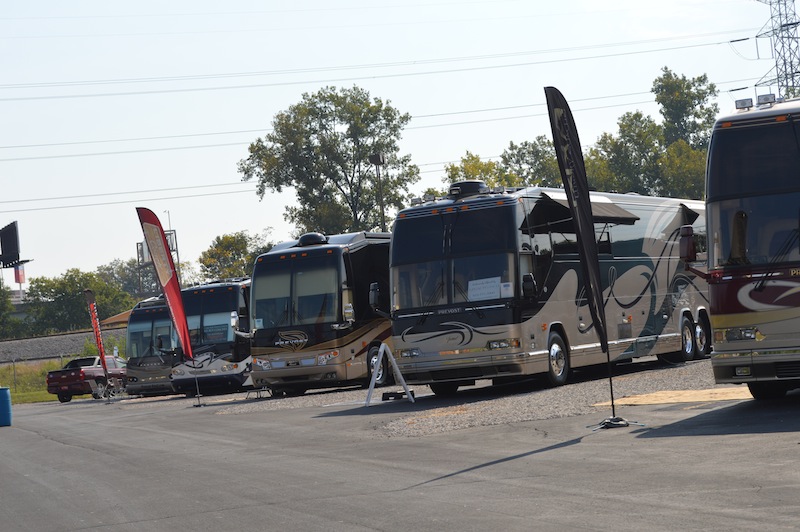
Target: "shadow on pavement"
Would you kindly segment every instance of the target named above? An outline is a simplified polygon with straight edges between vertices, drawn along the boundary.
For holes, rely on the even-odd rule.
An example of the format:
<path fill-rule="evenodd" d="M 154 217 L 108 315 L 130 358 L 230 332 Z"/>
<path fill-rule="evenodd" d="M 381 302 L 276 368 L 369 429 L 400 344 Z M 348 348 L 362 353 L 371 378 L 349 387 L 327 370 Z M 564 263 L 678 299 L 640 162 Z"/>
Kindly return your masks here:
<path fill-rule="evenodd" d="M 788 395 L 785 399 L 773 401 L 764 401 L 748 400 L 737 402 L 728 406 L 720 407 L 686 419 L 660 427 L 639 429 L 633 432 L 640 438 L 653 438 L 687 436 L 754 434 L 783 433 L 800 431 L 800 394 L 795 392 Z"/>

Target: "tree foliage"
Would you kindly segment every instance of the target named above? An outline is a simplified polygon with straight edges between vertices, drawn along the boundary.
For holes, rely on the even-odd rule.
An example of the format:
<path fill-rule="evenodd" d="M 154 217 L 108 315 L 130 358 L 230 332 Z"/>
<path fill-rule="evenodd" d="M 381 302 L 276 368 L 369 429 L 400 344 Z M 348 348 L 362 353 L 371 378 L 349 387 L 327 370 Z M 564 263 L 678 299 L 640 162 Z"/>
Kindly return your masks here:
<path fill-rule="evenodd" d="M 499 161 L 484 160 L 476 154 L 467 151 L 458 164 L 449 164 L 445 166 L 445 176 L 443 180 L 448 183 L 464 180 L 482 180 L 490 187 L 512 187 L 531 186 L 554 187 L 561 186 L 561 177 L 552 142 L 544 136 L 539 136 L 533 141 L 524 141 L 517 145 L 512 141 L 502 154 Z"/>
<path fill-rule="evenodd" d="M 662 73 L 653 83 L 652 91 L 655 95 L 656 102 L 660 105 L 660 112 L 663 118 L 663 134 L 665 146 L 669 146 L 681 139 L 694 149 L 706 149 L 708 145 L 709 135 L 719 110 L 718 104 L 710 102 L 710 98 L 718 96 L 718 91 L 713 83 L 709 83 L 706 74 L 690 79 L 683 75 L 679 77 L 668 68 L 663 66 Z"/>
<path fill-rule="evenodd" d="M 450 163 L 445 166 L 445 176 L 442 180 L 446 183 L 454 183 L 459 181 L 472 180 L 477 180 L 484 181 L 489 187 L 498 186 L 503 179 L 502 175 L 503 171 L 499 163 L 489 160 L 482 160 L 480 156 L 467 151 L 458 164 Z"/>
<path fill-rule="evenodd" d="M 87 305 L 84 294 L 85 289 L 92 289 L 96 298 L 98 315 L 101 320 L 131 309 L 137 301 L 132 296 L 117 286 L 104 282 L 97 273 L 88 273 L 75 269 L 70 269 L 60 277 L 54 278 L 37 277 L 31 279 L 27 293 L 28 312 L 32 333 L 37 334 L 60 332 L 90 328 L 91 324 Z"/>
<path fill-rule="evenodd" d="M 159 294 L 162 290 L 156 276 L 154 267 L 150 264 L 144 265 L 140 269 L 137 258 L 131 258 L 127 260 L 116 259 L 109 263 L 97 267 L 96 272 L 100 279 L 111 286 L 115 286 L 131 295 L 134 299 L 139 300 Z"/>
<path fill-rule="evenodd" d="M 14 307 L 11 301 L 11 291 L 0 282 L 0 339 L 12 338 L 24 335 L 24 325 L 22 321 L 12 315 L 14 311 Z"/>
<path fill-rule="evenodd" d="M 382 190 L 383 203 L 387 209 L 402 209 L 410 185 L 419 180 L 419 169 L 410 162 L 410 155 L 400 156 L 398 143 L 403 129 L 411 117 L 378 98 L 371 98 L 368 92 L 360 88 L 338 89 L 329 86 L 313 94 L 304 93 L 300 102 L 277 114 L 273 120 L 273 131 L 249 145 L 249 157 L 240 161 L 238 167 L 244 181 L 256 179 L 257 193 L 262 199 L 267 190 L 281 192 L 284 188 L 293 187 L 297 197 L 297 206 L 287 207 L 284 218 L 295 225 L 297 234 L 313 231 L 331 234 L 377 228 L 380 223 L 379 194 Z M 385 164 L 380 168 L 381 187 L 378 182 L 376 167 L 368 162 L 369 155 L 384 154 Z"/>
<path fill-rule="evenodd" d="M 562 180 L 552 141 L 542 134 L 531 141 L 524 141 L 518 145 L 512 141 L 501 156 L 501 163 L 506 179 L 505 186 L 525 186 L 558 187 L 562 186 Z"/>
<path fill-rule="evenodd" d="M 593 156 L 605 160 L 608 172 L 605 176 L 608 181 L 596 176 L 591 176 L 589 184 L 599 190 L 618 192 L 633 192 L 646 195 L 659 195 L 660 179 L 658 160 L 663 144 L 662 128 L 651 118 L 644 115 L 639 111 L 624 114 L 618 121 L 618 132 L 616 136 L 606 133 L 602 134 L 595 145 Z"/>
<path fill-rule="evenodd" d="M 255 260 L 259 255 L 268 251 L 274 244 L 266 241 L 266 234 L 252 236 L 246 231 L 240 231 L 235 233 L 221 235 L 214 238 L 210 247 L 200 255 L 199 260 L 201 274 L 207 280 L 251 276 Z"/>
<path fill-rule="evenodd" d="M 603 133 L 585 159 L 590 185 L 599 190 L 699 199 L 703 197 L 705 160 L 708 142 L 718 108 L 717 104 L 709 100 L 719 94 L 714 84 L 709 83 L 706 75 L 690 78 L 676 75 L 665 66 L 661 75 L 654 81 L 652 89 L 663 120 L 659 123 L 638 111 L 624 114 L 618 121 L 618 134 Z"/>

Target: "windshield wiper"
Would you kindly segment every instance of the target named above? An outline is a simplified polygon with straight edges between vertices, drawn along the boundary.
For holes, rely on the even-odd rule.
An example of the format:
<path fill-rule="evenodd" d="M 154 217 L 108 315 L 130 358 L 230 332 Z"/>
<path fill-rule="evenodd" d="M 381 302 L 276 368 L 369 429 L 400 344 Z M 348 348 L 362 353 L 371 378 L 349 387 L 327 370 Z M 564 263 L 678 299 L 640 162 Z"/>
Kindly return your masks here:
<path fill-rule="evenodd" d="M 774 256 L 771 259 L 769 263 L 769 267 L 763 277 L 759 280 L 754 289 L 757 291 L 763 291 L 766 282 L 774 273 L 776 269 L 776 264 L 784 259 L 785 257 L 791 250 L 800 235 L 800 229 L 793 229 L 787 236 L 785 240 Z"/>
<path fill-rule="evenodd" d="M 484 315 L 482 311 L 478 309 L 476 305 L 471 301 L 461 285 L 458 281 L 454 281 L 454 286 L 462 296 L 464 298 L 465 302 L 470 303 L 471 310 L 475 311 L 479 319 L 484 319 Z"/>

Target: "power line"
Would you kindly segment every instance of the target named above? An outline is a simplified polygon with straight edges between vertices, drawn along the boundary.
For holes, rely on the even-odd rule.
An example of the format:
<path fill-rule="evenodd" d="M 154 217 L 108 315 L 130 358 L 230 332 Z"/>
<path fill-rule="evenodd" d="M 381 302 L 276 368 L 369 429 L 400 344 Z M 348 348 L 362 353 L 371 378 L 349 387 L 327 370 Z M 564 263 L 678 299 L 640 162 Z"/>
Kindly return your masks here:
<path fill-rule="evenodd" d="M 159 197 L 148 199 L 135 199 L 112 202 L 93 203 L 89 203 L 77 205 L 68 205 L 41 207 L 35 207 L 0 211 L 0 214 L 9 214 L 14 213 L 42 211 L 92 207 L 146 202 L 182 199 L 186 199 L 202 197 L 223 195 L 240 194 L 248 192 L 252 193 L 253 191 L 243 190 L 239 191 L 218 192 L 202 194 L 165 197 Z"/>
<path fill-rule="evenodd" d="M 742 32 L 747 30 L 731 30 L 726 31 L 662 38 L 559 48 L 452 57 L 427 59 L 418 59 L 378 63 L 285 69 L 277 70 L 208 74 L 198 74 L 182 76 L 171 76 L 109 79 L 5 84 L 0 84 L 0 89 L 41 88 L 143 83 L 206 80 L 211 79 L 224 79 L 242 77 L 269 76 L 370 69 L 381 68 L 390 68 L 470 61 L 477 61 L 534 55 L 540 55 L 598 49 L 602 48 L 625 47 L 662 42 L 668 42 Z M 739 42 L 750 38 L 725 41 L 724 43 Z"/>
<path fill-rule="evenodd" d="M 105 93 L 35 96 L 25 96 L 0 98 L 0 101 L 32 101 L 62 99 L 82 99 L 86 98 L 128 96 L 183 93 L 190 92 L 205 92 L 225 90 L 237 90 L 270 87 L 359 81 L 369 79 L 389 79 L 401 77 L 422 76 L 489 70 L 535 66 L 544 64 L 603 59 L 678 50 L 683 50 L 727 44 L 728 40 L 717 42 L 647 50 L 633 51 L 573 58 L 564 58 L 497 65 L 489 65 L 417 72 L 369 75 L 340 78 L 297 81 L 290 81 L 209 87 L 200 87 L 176 89 L 161 89 L 141 91 L 111 92 Z"/>
<path fill-rule="evenodd" d="M 239 134 L 246 133 L 255 133 L 269 131 L 269 129 L 250 129 L 246 130 L 215 132 L 173 135 L 145 137 L 139 137 L 120 139 L 106 139 L 86 141 L 78 141 L 51 143 L 29 144 L 0 146 L 0 149 L 37 148 L 46 147 L 67 146 L 78 145 L 108 143 L 123 142 L 154 140 L 161 140 L 221 135 Z"/>
<path fill-rule="evenodd" d="M 202 185 L 198 185 L 183 187 L 177 187 L 158 189 L 127 191 L 77 195 L 73 196 L 65 196 L 45 198 L 40 197 L 28 199 L 10 200 L 0 200 L 0 204 L 7 203 L 20 203 L 46 201 L 51 201 L 75 199 L 133 194 L 158 193 L 182 190 L 198 189 L 219 187 L 236 186 L 247 184 L 252 184 L 244 181 L 233 183 L 225 183 Z"/>
<path fill-rule="evenodd" d="M 271 132 L 271 128 L 260 128 L 229 131 L 168 135 L 145 137 L 137 137 L 117 139 L 109 139 L 63 142 L 0 146 L 0 150 L 5 149 L 20 149 L 94 144 L 172 139 L 234 134 Z M 414 115 L 411 120 L 437 117 L 498 111 L 520 109 L 545 106 L 544 102 L 534 104 L 528 104 L 437 113 Z M 613 95 L 599 96 L 571 100 L 573 103 L 644 95 L 651 94 L 651 90 L 638 92 Z M 432 127 L 445 127 L 451 125 L 462 125 L 474 122 L 460 122 L 458 123 L 447 123 L 424 126 L 413 126 L 407 129 L 422 129 Z M 716 85 L 721 85 L 754 81 L 750 79 L 740 79 L 720 82 Z M 649 102 L 632 102 L 625 104 L 619 104 L 615 106 L 636 105 Z M 541 114 L 518 117 L 508 117 L 499 119 L 509 119 L 533 117 Z M 584 108 L 583 111 L 601 109 L 606 107 Z M 198 148 L 221 146 L 219 145 L 205 145 Z M 172 148 L 162 148 L 167 151 Z"/>
<path fill-rule="evenodd" d="M 119 155 L 152 152 L 160 152 L 182 150 L 188 150 L 209 148 L 235 146 L 239 146 L 250 143 L 239 142 L 237 143 L 226 143 L 202 145 L 173 147 L 163 148 L 152 148 L 132 150 L 124 150 L 109 152 L 101 152 L 87 153 L 71 154 L 49 155 L 37 156 L 19 157 L 0 159 L 0 162 L 39 160 L 71 158 L 106 155 Z"/>
<path fill-rule="evenodd" d="M 127 14 L 121 15 L 92 15 L 38 16 L 0 17 L 0 20 L 55 20 L 141 18 L 160 18 L 200 16 L 244 15 L 296 13 L 350 11 L 381 10 L 401 8 L 406 9 L 417 7 L 448 6 L 460 6 L 476 4 L 520 3 L 528 0 L 481 0 L 465 1 L 459 0 L 452 2 L 439 2 L 407 4 L 382 5 L 368 4 L 360 6 L 343 6 L 316 8 L 304 8 L 234 11 L 200 12 Z"/>

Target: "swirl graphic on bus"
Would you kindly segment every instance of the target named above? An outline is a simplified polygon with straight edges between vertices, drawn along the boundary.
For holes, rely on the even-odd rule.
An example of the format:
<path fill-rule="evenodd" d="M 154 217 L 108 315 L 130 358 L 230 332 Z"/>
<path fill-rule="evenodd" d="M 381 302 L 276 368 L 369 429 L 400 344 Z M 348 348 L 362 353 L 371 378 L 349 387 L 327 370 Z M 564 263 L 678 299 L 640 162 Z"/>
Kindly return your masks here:
<path fill-rule="evenodd" d="M 462 322 L 445 322 L 440 325 L 449 327 L 448 329 L 437 331 L 423 338 L 419 338 L 413 341 L 420 342 L 424 342 L 443 337 L 459 337 L 458 345 L 466 345 L 470 343 L 476 335 L 495 335 L 503 333 L 504 329 L 496 330 L 482 330 Z M 401 337 L 403 341 L 412 341 L 406 336 L 414 334 L 413 326 L 408 328 L 401 333 Z"/>

